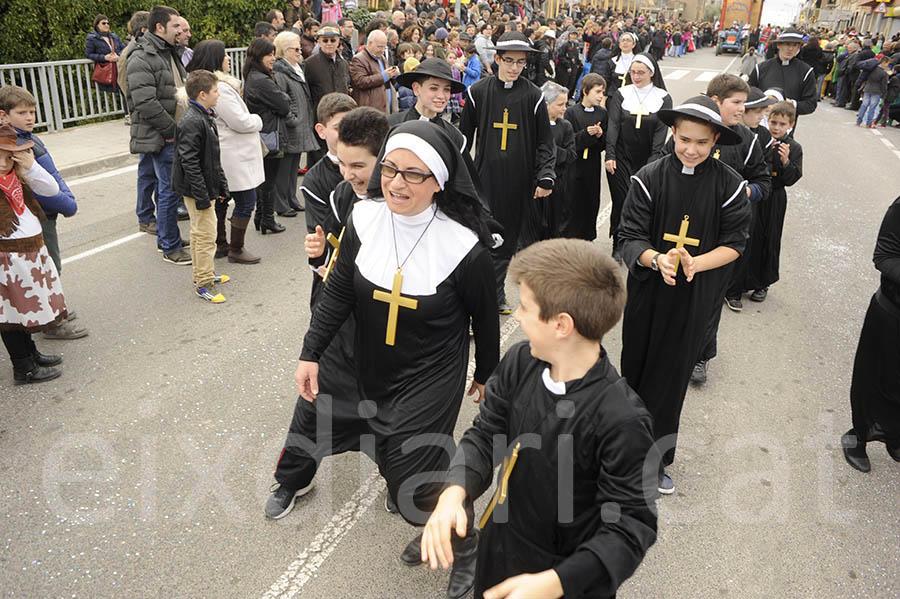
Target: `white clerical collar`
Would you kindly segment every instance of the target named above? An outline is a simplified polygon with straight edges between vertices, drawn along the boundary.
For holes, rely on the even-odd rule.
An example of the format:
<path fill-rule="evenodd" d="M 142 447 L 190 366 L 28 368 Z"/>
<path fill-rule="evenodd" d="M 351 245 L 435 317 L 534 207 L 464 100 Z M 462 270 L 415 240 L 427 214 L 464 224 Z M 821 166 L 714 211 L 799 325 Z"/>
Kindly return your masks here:
<path fill-rule="evenodd" d="M 339 164 L 339 160 L 337 156 L 327 151 L 326 155 L 330 161 L 334 164 Z"/>
<path fill-rule="evenodd" d="M 787 61 L 783 60 L 781 62 L 782 66 L 789 66 L 790 62 L 791 61 Z"/>
<path fill-rule="evenodd" d="M 428 223 L 434 216 L 438 206 L 432 204 L 420 213 L 415 215 L 409 216 L 397 214 L 392 214 L 392 218 L 398 223 L 409 226 L 414 226 Z"/>
<path fill-rule="evenodd" d="M 417 120 L 424 121 L 429 121 L 431 120 L 427 117 L 420 114 L 419 119 Z"/>
<path fill-rule="evenodd" d="M 557 122 L 553 120 L 550 120 L 550 125 L 552 126 L 556 126 L 557 124 Z"/>
<path fill-rule="evenodd" d="M 695 173 L 695 167 L 688 167 L 683 165 L 682 168 L 682 174 L 690 175 L 694 175 Z"/>
<path fill-rule="evenodd" d="M 595 108 L 595 107 L 592 106 L 590 107 L 583 106 L 584 112 L 589 112 L 587 113 L 594 112 Z"/>
<path fill-rule="evenodd" d="M 511 81 L 503 81 L 501 78 L 500 80 L 498 75 L 498 81 L 500 81 L 503 85 L 504 89 L 510 89 L 514 86 L 515 80 Z"/>
<path fill-rule="evenodd" d="M 362 194 L 356 193 L 354 190 L 354 193 L 358 199 L 359 200 L 364 200 L 367 198 L 366 194 Z"/>
<path fill-rule="evenodd" d="M 556 395 L 565 395 L 566 391 L 566 384 L 564 381 L 560 382 L 554 381 L 551 377 L 549 368 L 545 368 L 542 374 L 542 380 L 545 387 L 552 393 Z"/>

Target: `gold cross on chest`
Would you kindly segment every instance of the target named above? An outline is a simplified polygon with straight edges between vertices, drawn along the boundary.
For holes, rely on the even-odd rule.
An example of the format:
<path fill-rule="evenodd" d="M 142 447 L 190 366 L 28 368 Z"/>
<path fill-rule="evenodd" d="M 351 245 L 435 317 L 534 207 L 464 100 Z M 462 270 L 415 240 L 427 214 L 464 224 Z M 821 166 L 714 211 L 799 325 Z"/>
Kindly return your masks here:
<path fill-rule="evenodd" d="M 516 130 L 519 125 L 509 122 L 508 108 L 504 108 L 503 115 L 503 119 L 502 123 L 493 123 L 493 127 L 502 130 L 500 150 L 505 152 L 507 148 L 507 140 L 508 130 Z"/>
<path fill-rule="evenodd" d="M 385 302 L 389 304 L 389 308 L 385 341 L 386 345 L 395 346 L 395 341 L 399 307 L 417 310 L 417 300 L 408 298 L 401 295 L 403 277 L 399 268 L 394 275 L 391 293 L 387 293 L 379 290 L 373 290 L 373 299 L 379 301 Z"/>
<path fill-rule="evenodd" d="M 687 234 L 689 226 L 689 215 L 684 215 L 678 235 L 666 233 L 663 236 L 663 240 L 676 243 L 675 248 L 679 249 L 687 245 L 698 247 L 700 243 L 699 239 L 687 237 Z M 676 256 L 675 265 L 675 274 L 677 275 L 678 269 L 680 262 L 680 256 Z"/>
<path fill-rule="evenodd" d="M 327 239 L 328 243 L 334 248 L 334 252 L 330 258 L 323 277 L 323 283 L 327 283 L 331 273 L 335 266 L 338 257 L 343 236 L 345 231 L 345 226 L 340 232 L 339 236 L 335 237 L 332 233 L 328 232 Z"/>
<path fill-rule="evenodd" d="M 652 113 L 645 111 L 642 104 L 639 104 L 637 108 L 629 113 L 636 116 L 636 122 L 635 126 L 638 130 L 641 128 L 642 116 L 648 116 Z"/>
<path fill-rule="evenodd" d="M 717 161 L 720 157 L 720 149 L 717 148 L 713 154 L 713 158 L 717 159 Z"/>
<path fill-rule="evenodd" d="M 490 502 L 482 516 L 479 523 L 479 528 L 484 529 L 496 505 L 505 503 L 508 495 L 508 482 L 517 460 L 521 443 L 517 443 L 510 457 L 504 457 L 500 480 Z"/>
<path fill-rule="evenodd" d="M 626 85 L 625 80 L 626 82 L 627 74 L 627 70 L 626 72 L 622 74 L 619 78 L 620 82 L 620 87 L 622 87 Z"/>

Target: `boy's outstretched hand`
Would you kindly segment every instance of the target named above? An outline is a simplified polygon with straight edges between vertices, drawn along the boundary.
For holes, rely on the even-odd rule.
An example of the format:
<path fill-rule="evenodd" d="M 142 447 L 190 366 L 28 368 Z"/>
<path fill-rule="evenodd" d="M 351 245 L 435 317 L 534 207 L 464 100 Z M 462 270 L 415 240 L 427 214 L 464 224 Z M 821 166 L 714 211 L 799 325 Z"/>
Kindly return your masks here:
<path fill-rule="evenodd" d="M 423 530 L 421 546 L 421 554 L 422 562 L 428 564 L 433 571 L 440 565 L 445 571 L 453 564 L 453 552 L 451 542 L 452 532 L 455 528 L 458 537 L 465 537 L 468 522 L 464 506 L 466 495 L 465 489 L 457 484 L 444 490 L 440 496 L 436 507 L 429 518 Z"/>
<path fill-rule="evenodd" d="M 324 254 L 325 248 L 326 237 L 322 228 L 321 225 L 317 225 L 314 233 L 307 234 L 305 238 L 304 248 L 308 258 L 313 259 L 320 257 Z"/>
<path fill-rule="evenodd" d="M 685 248 L 672 248 L 658 259 L 657 263 L 660 273 L 663 278 L 665 283 L 673 287 L 676 283 L 675 272 L 676 257 L 680 257 L 680 262 L 681 266 L 684 270 L 685 277 L 688 282 L 692 281 L 695 271 L 694 259 Z"/>
<path fill-rule="evenodd" d="M 562 585 L 558 575 L 552 568 L 536 574 L 525 574 L 512 577 L 493 587 L 484 592 L 484 599 L 557 599 L 563 596 Z"/>

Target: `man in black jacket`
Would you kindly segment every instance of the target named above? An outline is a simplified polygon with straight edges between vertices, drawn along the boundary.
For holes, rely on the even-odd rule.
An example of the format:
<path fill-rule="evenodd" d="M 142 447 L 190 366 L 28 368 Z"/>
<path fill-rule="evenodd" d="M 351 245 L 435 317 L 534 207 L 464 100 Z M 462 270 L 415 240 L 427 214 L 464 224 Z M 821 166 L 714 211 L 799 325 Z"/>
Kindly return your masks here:
<path fill-rule="evenodd" d="M 784 98 L 794 104 L 798 116 L 813 113 L 817 107 L 816 78 L 813 68 L 809 65 L 797 58 L 803 43 L 803 33 L 796 29 L 788 27 L 772 43 L 777 46 L 777 55 L 756 66 L 749 76 L 748 85 L 764 90 L 775 88 L 783 90 Z"/>
<path fill-rule="evenodd" d="M 349 95 L 349 65 L 337 50 L 341 39 L 341 31 L 334 22 L 326 22 L 318 29 L 318 42 L 319 50 L 304 62 L 304 73 L 309 87 L 313 113 L 316 113 L 319 101 L 325 94 L 338 92 Z M 307 165 L 311 166 L 324 156 L 326 150 L 324 143 L 320 140 L 320 151 L 307 153 Z"/>
<path fill-rule="evenodd" d="M 177 223 L 178 196 L 171 188 L 171 178 L 173 151 L 177 114 L 176 89 L 182 86 L 186 73 L 174 45 L 176 37 L 181 29 L 181 20 L 177 10 L 164 6 L 156 6 L 151 11 L 147 31 L 127 56 L 127 85 L 126 100 L 132 117 L 130 148 L 131 153 L 151 155 L 157 180 L 157 240 L 165 261 L 173 264 L 186 265 L 191 263 L 190 255 L 184 250 Z"/>

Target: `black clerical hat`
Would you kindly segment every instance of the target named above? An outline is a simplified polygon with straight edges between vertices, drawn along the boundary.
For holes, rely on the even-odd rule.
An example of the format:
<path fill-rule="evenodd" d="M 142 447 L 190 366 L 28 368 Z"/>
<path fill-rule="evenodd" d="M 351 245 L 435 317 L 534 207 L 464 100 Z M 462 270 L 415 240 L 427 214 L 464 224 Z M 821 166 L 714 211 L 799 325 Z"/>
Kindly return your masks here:
<path fill-rule="evenodd" d="M 464 84 L 454 78 L 450 65 L 444 60 L 434 57 L 424 59 L 415 69 L 397 77 L 397 83 L 401 86 L 411 88 L 413 82 L 417 81 L 421 81 L 426 78 L 432 77 L 448 81 L 451 85 L 451 93 L 462 93 L 466 89 Z"/>
<path fill-rule="evenodd" d="M 804 44 L 804 33 L 795 28 L 787 28 L 779 34 L 779 36 L 775 39 L 773 43 L 797 43 Z"/>
<path fill-rule="evenodd" d="M 766 95 L 763 91 L 756 87 L 751 87 L 747 99 L 744 104 L 744 108 L 760 108 L 775 104 L 777 100 Z"/>
<path fill-rule="evenodd" d="M 674 126 L 677 118 L 681 116 L 707 123 L 712 126 L 720 135 L 717 142 L 720 145 L 735 145 L 741 142 L 741 136 L 723 123 L 718 107 L 712 99 L 706 96 L 696 96 L 689 99 L 684 103 L 671 109 L 662 109 L 657 113 L 660 120 L 670 126 Z"/>
<path fill-rule="evenodd" d="M 503 33 L 495 45 L 489 48 L 499 52 L 511 51 L 536 52 L 538 51 L 530 45 L 526 37 L 522 33 L 515 31 Z"/>

